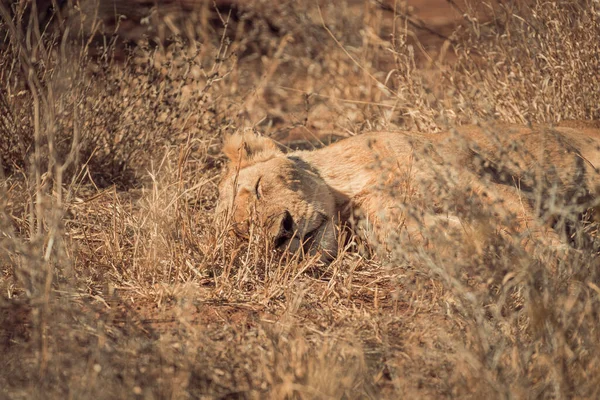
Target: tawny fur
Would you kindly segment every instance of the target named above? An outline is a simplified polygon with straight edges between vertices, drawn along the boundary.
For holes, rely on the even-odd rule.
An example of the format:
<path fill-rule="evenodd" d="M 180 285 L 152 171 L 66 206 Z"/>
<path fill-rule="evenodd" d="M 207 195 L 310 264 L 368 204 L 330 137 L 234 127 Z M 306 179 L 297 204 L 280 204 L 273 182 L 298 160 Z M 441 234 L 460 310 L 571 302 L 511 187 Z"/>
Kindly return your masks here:
<path fill-rule="evenodd" d="M 572 122 L 559 127 L 537 126 L 496 125 L 488 129 L 475 126 L 467 126 L 439 134 L 425 134 L 413 132 L 377 132 L 356 136 L 315 151 L 300 151 L 284 154 L 271 139 L 250 135 L 234 135 L 225 143 L 224 152 L 231 161 L 220 186 L 218 214 L 231 216 L 236 232 L 245 235 L 252 223 L 283 247 L 293 251 L 302 250 L 309 254 L 323 252 L 325 259 L 334 257 L 337 251 L 336 226 L 356 216 L 368 222 L 376 240 L 382 241 L 390 231 L 405 231 L 413 236 L 426 221 L 407 216 L 407 208 L 427 210 L 426 215 L 450 216 L 454 211 L 448 200 L 439 195 L 440 181 L 446 186 L 445 197 L 458 193 L 467 196 L 482 196 L 490 202 L 502 200 L 502 213 L 514 214 L 521 223 L 517 230 L 544 228 L 544 223 L 533 223 L 543 207 L 551 209 L 555 206 L 595 207 L 600 181 L 597 169 L 600 165 L 600 129 L 595 122 Z M 552 202 L 536 201 L 548 197 Z"/>

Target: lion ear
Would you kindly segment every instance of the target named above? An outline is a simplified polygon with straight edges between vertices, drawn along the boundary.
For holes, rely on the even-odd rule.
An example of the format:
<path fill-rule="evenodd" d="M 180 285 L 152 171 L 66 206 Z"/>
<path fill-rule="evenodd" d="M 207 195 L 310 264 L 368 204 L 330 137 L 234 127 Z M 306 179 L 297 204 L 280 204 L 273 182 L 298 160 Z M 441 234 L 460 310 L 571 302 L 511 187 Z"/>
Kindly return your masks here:
<path fill-rule="evenodd" d="M 252 134 L 234 134 L 226 140 L 222 151 L 229 159 L 232 164 L 244 167 L 260 161 L 265 161 L 277 155 L 282 153 L 274 141 L 268 138 L 262 137 Z"/>

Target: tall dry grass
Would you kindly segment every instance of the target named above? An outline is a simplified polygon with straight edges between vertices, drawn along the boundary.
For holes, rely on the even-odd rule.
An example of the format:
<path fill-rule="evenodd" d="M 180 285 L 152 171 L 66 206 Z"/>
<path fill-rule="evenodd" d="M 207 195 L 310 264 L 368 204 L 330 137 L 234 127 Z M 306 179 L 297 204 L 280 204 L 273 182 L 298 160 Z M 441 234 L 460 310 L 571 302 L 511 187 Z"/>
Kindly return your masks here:
<path fill-rule="evenodd" d="M 598 322 L 599 285 L 596 238 L 565 254 L 538 244 L 532 251 L 494 232 L 495 208 L 453 191 L 448 177 L 440 176 L 438 196 L 461 206 L 463 217 L 489 236 L 484 242 L 434 226 L 422 228 L 431 245 L 414 246 L 399 236 L 384 256 L 357 251 L 352 239 L 331 266 L 270 253 L 258 236 L 247 243 L 225 236 L 212 215 L 222 160 L 219 151 L 223 136 L 238 129 L 256 129 L 284 141 L 301 135 L 316 140 L 328 133 L 351 135 L 375 129 L 415 129 L 433 131 L 462 122 L 558 122 L 567 118 L 598 119 L 598 40 L 600 27 L 598 2 L 537 3 L 515 15 L 507 9 L 489 24 L 470 18 L 454 35 L 456 63 L 420 68 L 421 47 L 411 39 L 409 23 L 372 4 L 299 4 L 284 1 L 271 9 L 256 1 L 238 21 L 260 13 L 268 20 L 227 30 L 232 17 L 222 14 L 215 29 L 203 25 L 153 47 L 152 40 L 142 43 L 121 61 L 114 60 L 119 40 L 74 40 L 63 30 L 36 29 L 36 19 L 2 5 L 0 68 L 0 147 L 2 159 L 0 238 L 0 394 L 10 398 L 218 398 L 534 397 L 599 397 Z M 593 223 L 576 229 L 595 229 Z"/>

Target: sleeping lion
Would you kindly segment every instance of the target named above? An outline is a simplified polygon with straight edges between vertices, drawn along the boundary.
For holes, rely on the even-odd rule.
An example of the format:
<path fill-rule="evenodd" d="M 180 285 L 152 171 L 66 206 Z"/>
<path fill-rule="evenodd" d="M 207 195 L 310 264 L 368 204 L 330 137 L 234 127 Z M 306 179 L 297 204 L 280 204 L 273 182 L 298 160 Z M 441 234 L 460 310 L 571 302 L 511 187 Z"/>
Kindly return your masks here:
<path fill-rule="evenodd" d="M 406 240 L 419 240 L 419 229 L 430 224 L 443 223 L 460 227 L 470 223 L 465 204 L 490 205 L 498 218 L 491 224 L 502 225 L 508 215 L 518 222 L 516 227 L 500 226 L 505 233 L 561 242 L 568 241 L 570 223 L 598 207 L 600 188 L 600 126 L 594 122 L 570 122 L 558 127 L 540 126 L 495 125 L 490 127 L 466 126 L 442 133 L 430 134 L 411 132 L 376 132 L 354 136 L 317 150 L 284 153 L 273 140 L 252 134 L 235 134 L 226 140 L 223 151 L 230 161 L 220 185 L 217 212 L 238 236 L 247 237 L 251 231 L 265 236 L 275 248 L 312 256 L 318 254 L 325 262 L 337 256 L 339 244 L 338 234 L 340 226 L 349 225 L 364 233 L 368 240 L 382 244 L 390 234 L 403 234 Z"/>

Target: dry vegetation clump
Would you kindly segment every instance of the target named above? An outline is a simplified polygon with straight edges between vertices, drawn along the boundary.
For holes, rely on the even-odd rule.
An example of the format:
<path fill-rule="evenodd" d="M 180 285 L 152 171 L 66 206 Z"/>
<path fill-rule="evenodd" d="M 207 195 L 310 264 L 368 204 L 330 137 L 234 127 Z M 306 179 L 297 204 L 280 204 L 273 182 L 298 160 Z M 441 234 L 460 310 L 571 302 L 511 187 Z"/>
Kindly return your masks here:
<path fill-rule="evenodd" d="M 482 24 L 476 19 L 469 19 L 468 30 L 456 33 L 461 39 L 456 47 L 458 62 L 446 76 L 456 87 L 455 97 L 460 105 L 461 115 L 469 119 L 501 119 L 507 122 L 557 122 L 570 119 L 597 120 L 600 114 L 598 87 L 600 77 L 597 72 L 600 45 L 596 39 L 600 32 L 597 2 L 584 0 L 571 2 L 536 2 L 531 8 L 526 7 L 520 15 L 502 11 L 500 18 L 492 23 Z"/>
<path fill-rule="evenodd" d="M 496 20 L 486 24 L 469 17 L 453 37 L 457 61 L 452 65 L 432 65 L 425 71 L 407 21 L 373 4 L 352 1 L 302 4 L 286 0 L 271 8 L 259 0 L 229 14 L 206 7 L 179 20 L 153 13 L 156 29 L 123 57 L 116 36 L 98 41 L 75 39 L 61 30 L 35 29 L 35 19 L 2 3 L 0 66 L 0 394 L 9 398 L 332 398 L 465 397 L 598 398 L 600 385 L 599 337 L 600 287 L 595 199 L 563 213 L 565 223 L 590 216 L 564 232 L 587 238 L 575 247 L 556 248 L 497 230 L 497 218 L 514 219 L 500 204 L 453 190 L 452 176 L 437 176 L 439 207 L 455 208 L 470 225 L 462 229 L 422 224 L 426 244 L 415 245 L 401 236 L 389 237 L 386 253 L 358 252 L 351 237 L 331 265 L 271 252 L 257 234 L 246 243 L 224 234 L 223 222 L 212 219 L 222 161 L 219 151 L 224 135 L 240 129 L 256 129 L 287 144 L 301 137 L 317 142 L 328 134 L 347 136 L 377 129 L 434 131 L 456 123 L 474 122 L 493 127 L 493 120 L 528 123 L 600 118 L 598 87 L 600 19 L 598 2 L 536 2 L 514 14 L 502 3 Z M 406 209 L 422 219 L 422 210 Z"/>

